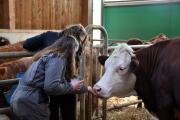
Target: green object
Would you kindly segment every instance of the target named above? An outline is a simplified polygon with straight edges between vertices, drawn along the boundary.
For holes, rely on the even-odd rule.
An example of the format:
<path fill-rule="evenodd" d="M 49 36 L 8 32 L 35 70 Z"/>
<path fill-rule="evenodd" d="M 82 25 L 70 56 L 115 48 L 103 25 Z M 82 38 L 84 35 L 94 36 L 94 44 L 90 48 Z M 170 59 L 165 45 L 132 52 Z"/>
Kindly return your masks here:
<path fill-rule="evenodd" d="M 169 38 L 180 36 L 180 3 L 168 3 L 164 4 L 156 4 L 146 5 L 126 6 L 106 6 L 104 9 L 104 14 L 103 18 L 104 22 L 104 27 L 106 28 L 110 40 L 127 40 L 131 38 L 139 38 L 143 40 L 148 40 L 157 35 L 160 33 L 163 33 L 167 35 L 167 37 L 171 37 Z"/>

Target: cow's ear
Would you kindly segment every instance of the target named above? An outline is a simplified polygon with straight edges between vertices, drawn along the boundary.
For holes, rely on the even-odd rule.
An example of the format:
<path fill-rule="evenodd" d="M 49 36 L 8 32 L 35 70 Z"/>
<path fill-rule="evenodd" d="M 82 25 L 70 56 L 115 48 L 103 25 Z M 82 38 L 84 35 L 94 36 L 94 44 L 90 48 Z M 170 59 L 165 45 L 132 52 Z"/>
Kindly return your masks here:
<path fill-rule="evenodd" d="M 134 56 L 131 58 L 130 69 L 132 72 L 135 72 L 138 66 L 139 66 L 139 62 L 137 58 Z"/>
<path fill-rule="evenodd" d="M 106 60 L 110 57 L 108 56 L 106 56 L 102 55 L 104 56 L 99 56 L 98 59 L 102 66 L 103 65 L 104 65 Z"/>

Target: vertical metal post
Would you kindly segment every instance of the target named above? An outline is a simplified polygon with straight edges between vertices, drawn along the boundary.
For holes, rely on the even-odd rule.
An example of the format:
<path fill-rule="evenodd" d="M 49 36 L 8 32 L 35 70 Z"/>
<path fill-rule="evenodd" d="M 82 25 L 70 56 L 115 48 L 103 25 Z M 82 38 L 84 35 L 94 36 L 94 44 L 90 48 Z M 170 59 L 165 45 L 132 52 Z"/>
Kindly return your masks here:
<path fill-rule="evenodd" d="M 90 49 L 90 56 L 89 60 L 90 58 L 90 64 L 89 62 L 90 66 L 90 74 L 89 83 L 92 87 L 93 72 L 93 43 L 91 40 Z M 93 99 L 91 94 L 89 94 L 88 97 L 89 97 L 89 101 L 88 106 L 89 106 L 88 111 L 88 120 L 91 120 L 92 118 L 92 111 Z"/>
<path fill-rule="evenodd" d="M 104 24 L 104 18 L 103 20 L 104 14 L 104 0 L 101 0 L 101 26 L 105 25 Z"/>
<path fill-rule="evenodd" d="M 88 0 L 88 24 L 93 24 L 93 0 Z"/>
<path fill-rule="evenodd" d="M 98 57 L 100 52 L 100 48 L 97 48 L 96 51 L 96 74 L 97 72 L 96 77 L 96 82 L 99 80 L 100 76 L 100 65 L 98 61 Z M 96 114 L 94 115 L 98 116 L 99 114 L 99 102 L 97 97 L 96 100 Z"/>
<path fill-rule="evenodd" d="M 85 96 L 84 98 L 85 94 L 80 94 L 80 120 L 85 120 Z M 82 57 L 80 67 L 80 74 L 85 80 L 85 75 L 86 67 L 85 69 L 86 57 L 86 52 L 85 50 L 82 54 Z"/>

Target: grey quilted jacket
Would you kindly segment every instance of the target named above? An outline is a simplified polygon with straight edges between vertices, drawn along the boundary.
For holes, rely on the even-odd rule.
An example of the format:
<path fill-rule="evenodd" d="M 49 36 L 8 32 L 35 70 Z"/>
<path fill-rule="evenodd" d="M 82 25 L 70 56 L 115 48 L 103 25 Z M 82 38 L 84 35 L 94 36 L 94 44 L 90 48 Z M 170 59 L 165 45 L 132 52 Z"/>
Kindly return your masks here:
<path fill-rule="evenodd" d="M 72 94 L 86 92 L 87 88 L 84 86 L 81 87 L 83 88 L 79 91 L 75 91 L 70 83 L 65 80 L 65 69 L 66 71 L 65 65 L 67 64 L 65 59 L 61 56 L 59 57 L 55 55 L 51 54 L 42 57 L 38 60 L 32 63 L 32 64 L 26 72 L 24 76 L 19 82 L 18 86 L 13 95 L 11 99 L 11 105 L 12 109 L 16 116 L 23 120 L 49 120 L 49 110 L 48 103 L 49 105 L 49 100 L 48 96 L 51 95 L 55 95 Z"/>

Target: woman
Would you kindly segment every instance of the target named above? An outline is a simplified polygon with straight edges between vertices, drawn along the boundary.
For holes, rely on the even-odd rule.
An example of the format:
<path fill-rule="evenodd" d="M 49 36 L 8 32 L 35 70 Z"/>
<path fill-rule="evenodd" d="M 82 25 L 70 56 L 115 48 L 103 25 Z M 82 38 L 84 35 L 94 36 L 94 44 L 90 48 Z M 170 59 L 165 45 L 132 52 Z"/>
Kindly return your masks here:
<path fill-rule="evenodd" d="M 52 44 L 58 39 L 64 36 L 72 35 L 73 36 L 76 38 L 79 44 L 79 48 L 77 53 L 76 51 L 76 62 L 79 62 L 79 60 L 82 50 L 83 44 L 85 44 L 85 42 L 87 34 L 84 28 L 81 24 L 74 24 L 76 25 L 71 25 L 62 30 L 63 31 L 57 32 L 49 31 L 33 37 L 27 39 L 24 44 L 23 47 L 29 51 L 36 51 L 41 50 L 47 47 Z M 76 118 L 76 95 L 74 94 L 66 94 L 68 95 L 51 96 L 50 99 L 50 105 L 49 105 L 51 113 L 50 118 L 50 120 L 59 120 L 59 107 L 60 109 L 63 120 L 75 120 Z"/>
<path fill-rule="evenodd" d="M 55 42 L 55 43 L 39 52 L 34 56 L 34 61 L 27 71 L 26 72 L 24 76 L 19 82 L 18 86 L 13 95 L 11 101 L 11 106 L 14 113 L 20 120 L 49 120 L 50 118 L 49 109 L 48 104 L 49 106 L 49 101 L 48 96 L 53 95 L 53 96 L 70 94 L 81 93 L 88 91 L 92 91 L 91 87 L 89 85 L 88 87 L 84 86 L 83 81 L 83 80 L 72 79 L 75 69 L 75 57 L 77 50 L 78 52 L 79 44 L 75 38 L 76 37 L 70 36 L 65 36 Z M 68 103 L 67 106 L 68 108 Z"/>

